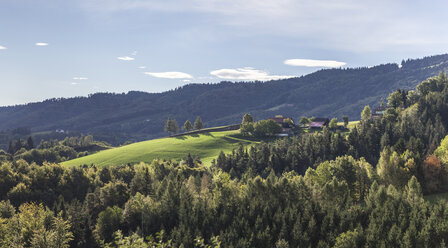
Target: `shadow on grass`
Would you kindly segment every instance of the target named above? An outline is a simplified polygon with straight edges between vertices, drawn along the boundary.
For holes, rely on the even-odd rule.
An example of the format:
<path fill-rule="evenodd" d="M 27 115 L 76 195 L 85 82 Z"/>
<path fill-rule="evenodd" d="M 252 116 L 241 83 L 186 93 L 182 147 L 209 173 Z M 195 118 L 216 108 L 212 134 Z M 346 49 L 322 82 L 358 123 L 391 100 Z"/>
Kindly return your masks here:
<path fill-rule="evenodd" d="M 278 137 L 261 137 L 245 136 L 241 134 L 237 133 L 239 134 L 228 135 L 231 137 L 243 140 L 249 141 L 262 142 L 260 141 L 269 142 L 278 139 Z"/>
<path fill-rule="evenodd" d="M 223 139 L 227 142 L 231 144 L 240 143 L 244 143 L 248 144 L 251 143 L 247 141 L 243 141 L 235 139 L 228 137 L 223 137 Z"/>
<path fill-rule="evenodd" d="M 188 139 L 184 136 L 179 136 L 175 137 L 176 139 L 183 140 Z"/>

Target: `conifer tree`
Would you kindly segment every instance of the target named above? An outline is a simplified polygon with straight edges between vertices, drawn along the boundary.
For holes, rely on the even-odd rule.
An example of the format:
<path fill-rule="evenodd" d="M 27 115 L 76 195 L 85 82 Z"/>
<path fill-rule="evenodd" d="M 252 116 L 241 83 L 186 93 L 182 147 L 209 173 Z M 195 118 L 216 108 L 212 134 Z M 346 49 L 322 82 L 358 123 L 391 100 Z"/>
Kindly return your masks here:
<path fill-rule="evenodd" d="M 203 123 L 200 117 L 198 116 L 196 120 L 195 121 L 194 125 L 194 129 L 198 130 L 203 129 Z"/>
<path fill-rule="evenodd" d="M 164 131 L 169 133 L 170 135 L 172 131 L 172 119 L 169 117 L 165 125 L 164 130 Z"/>
<path fill-rule="evenodd" d="M 178 124 L 176 120 L 169 117 L 165 125 L 165 126 L 164 130 L 170 134 L 175 133 L 177 133 L 179 130 Z"/>
<path fill-rule="evenodd" d="M 34 148 L 34 144 L 33 140 L 31 136 L 29 136 L 27 140 L 27 149 L 32 149 Z"/>
<path fill-rule="evenodd" d="M 344 123 L 344 127 L 347 128 L 349 121 L 349 117 L 345 115 L 342 117 L 342 119 Z"/>
<path fill-rule="evenodd" d="M 193 130 L 193 127 L 190 121 L 188 119 L 184 124 L 182 128 L 184 131 L 189 131 Z"/>
<path fill-rule="evenodd" d="M 178 133 L 179 131 L 179 126 L 176 120 L 174 119 L 172 119 L 171 125 L 171 129 L 173 133 Z"/>

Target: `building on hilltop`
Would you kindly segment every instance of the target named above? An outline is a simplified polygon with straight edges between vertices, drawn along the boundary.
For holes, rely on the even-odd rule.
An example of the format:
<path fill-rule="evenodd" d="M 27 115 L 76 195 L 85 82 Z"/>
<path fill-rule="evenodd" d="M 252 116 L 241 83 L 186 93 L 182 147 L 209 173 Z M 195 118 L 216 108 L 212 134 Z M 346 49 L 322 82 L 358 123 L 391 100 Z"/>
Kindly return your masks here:
<path fill-rule="evenodd" d="M 309 128 L 312 129 L 321 129 L 325 126 L 328 126 L 329 122 L 329 118 L 314 118 L 314 120 L 310 123 Z"/>
<path fill-rule="evenodd" d="M 294 122 L 292 118 L 290 117 L 284 117 L 281 115 L 277 115 L 274 117 L 268 119 L 274 121 L 282 127 L 282 132 L 276 136 L 290 136 L 294 134 L 293 130 L 294 126 Z"/>

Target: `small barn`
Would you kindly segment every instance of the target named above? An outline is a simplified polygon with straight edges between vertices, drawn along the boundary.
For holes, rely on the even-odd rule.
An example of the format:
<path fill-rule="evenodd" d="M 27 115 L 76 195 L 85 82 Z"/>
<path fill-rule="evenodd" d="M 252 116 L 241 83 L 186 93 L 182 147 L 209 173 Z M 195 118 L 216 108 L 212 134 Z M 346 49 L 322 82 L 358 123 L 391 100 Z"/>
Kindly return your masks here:
<path fill-rule="evenodd" d="M 293 134 L 294 122 L 292 118 L 290 117 L 285 117 L 281 115 L 277 115 L 274 117 L 269 118 L 269 119 L 274 121 L 282 127 L 282 132 L 278 135 L 283 136 L 288 136 Z M 289 121 L 290 119 L 291 121 Z M 292 121 L 292 123 L 290 122 Z"/>
<path fill-rule="evenodd" d="M 321 129 L 325 126 L 328 126 L 329 122 L 329 118 L 314 118 L 314 120 L 310 123 L 309 128 L 312 129 Z"/>

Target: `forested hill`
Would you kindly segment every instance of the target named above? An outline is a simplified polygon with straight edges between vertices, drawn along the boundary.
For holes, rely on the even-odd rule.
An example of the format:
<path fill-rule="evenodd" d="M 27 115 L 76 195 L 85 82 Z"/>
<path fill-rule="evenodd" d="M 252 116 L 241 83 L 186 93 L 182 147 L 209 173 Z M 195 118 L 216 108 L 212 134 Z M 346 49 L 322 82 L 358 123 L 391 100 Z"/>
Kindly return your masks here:
<path fill-rule="evenodd" d="M 448 71 L 448 54 L 422 58 L 420 59 L 403 61 L 401 65 L 393 64 L 386 64 L 368 68 L 338 69 L 322 70 L 302 77 L 264 82 L 235 83 L 223 82 L 216 84 L 190 84 L 174 90 L 162 93 L 149 93 L 132 91 L 126 94 L 99 93 L 84 97 L 52 99 L 37 103 L 0 108 L 0 130 L 8 130 L 19 127 L 29 127 L 34 132 L 61 129 L 93 134 L 97 138 L 114 143 L 119 143 L 129 140 L 144 140 L 162 135 L 164 123 L 169 116 L 173 117 L 181 124 L 188 119 L 192 121 L 200 115 L 208 127 L 239 122 L 243 114 L 250 111 L 256 119 L 264 118 L 277 114 L 281 114 L 297 118 L 303 115 L 311 116 L 340 117 L 347 114 L 351 119 L 359 118 L 359 113 L 365 105 L 375 105 L 393 91 L 400 88 L 405 89 L 412 89 L 420 82 L 443 71 Z"/>

